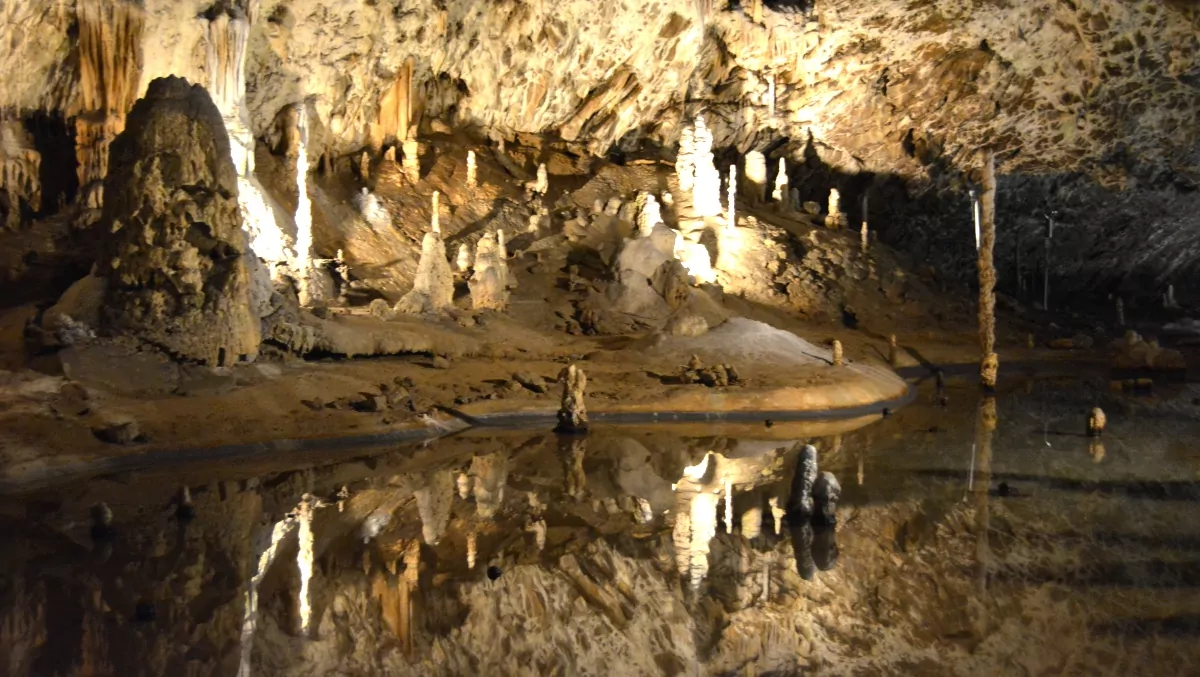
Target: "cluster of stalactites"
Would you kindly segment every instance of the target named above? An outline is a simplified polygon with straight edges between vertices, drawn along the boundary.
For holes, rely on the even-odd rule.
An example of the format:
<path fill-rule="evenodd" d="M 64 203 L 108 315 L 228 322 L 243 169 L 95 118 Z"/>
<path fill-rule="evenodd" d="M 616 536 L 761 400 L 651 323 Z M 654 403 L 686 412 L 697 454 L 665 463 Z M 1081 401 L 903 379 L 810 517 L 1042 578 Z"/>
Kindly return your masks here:
<path fill-rule="evenodd" d="M 101 183 L 107 173 L 109 144 L 124 129 L 125 117 L 135 101 L 142 67 L 142 52 L 141 45 L 144 23 L 143 9 L 133 3 L 113 0 L 77 0 L 79 78 L 78 99 L 73 111 L 76 117 L 76 142 L 79 186 L 84 193 L 86 206 L 98 208 L 102 199 Z"/>
<path fill-rule="evenodd" d="M 34 211 L 41 209 L 41 197 L 40 171 L 41 155 L 36 151 L 32 140 L 20 120 L 6 119 L 0 121 L 0 186 L 7 195 L 9 209 L 7 225 L 11 228 L 16 226 L 19 220 L 20 204 L 22 200 Z"/>

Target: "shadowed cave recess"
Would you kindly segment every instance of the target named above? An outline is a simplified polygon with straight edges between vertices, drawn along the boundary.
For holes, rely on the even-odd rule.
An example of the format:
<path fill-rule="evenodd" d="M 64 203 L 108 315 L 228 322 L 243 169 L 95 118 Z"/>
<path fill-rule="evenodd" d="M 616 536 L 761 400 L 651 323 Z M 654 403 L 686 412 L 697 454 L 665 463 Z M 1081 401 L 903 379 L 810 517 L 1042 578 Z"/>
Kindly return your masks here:
<path fill-rule="evenodd" d="M 18 0 L 0 6 L 0 300 L 0 674 L 24 675 L 897 674 L 1193 674 L 1200 609 L 1195 500 L 1200 314 L 1200 5 L 1182 0 L 559 0 Z"/>

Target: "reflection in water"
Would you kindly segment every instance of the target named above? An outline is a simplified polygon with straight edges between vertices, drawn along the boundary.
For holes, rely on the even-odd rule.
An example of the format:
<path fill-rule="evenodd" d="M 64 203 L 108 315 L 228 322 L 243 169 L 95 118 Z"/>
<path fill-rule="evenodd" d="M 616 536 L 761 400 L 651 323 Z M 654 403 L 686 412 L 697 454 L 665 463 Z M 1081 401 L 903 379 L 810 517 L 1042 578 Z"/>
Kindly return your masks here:
<path fill-rule="evenodd" d="M 912 674 L 933 655 L 946 674 L 1136 674 L 1142 669 L 1122 656 L 1130 647 L 1163 674 L 1190 674 L 1200 601 L 1194 458 L 1177 436 L 1200 425 L 1162 412 L 1172 436 L 1154 437 L 1117 414 L 1110 422 L 1107 450 L 1077 433 L 1083 395 L 1050 387 L 1043 405 L 1004 393 L 975 404 L 964 393 L 951 408 L 912 406 L 873 426 L 828 439 L 781 432 L 786 423 L 741 432 L 594 428 L 590 436 L 562 438 L 538 432 L 471 434 L 440 440 L 427 448 L 331 462 L 310 469 L 225 467 L 167 477 L 105 478 L 0 502 L 5 576 L 0 576 L 0 665 L 14 675 L 413 675 L 601 673 L 615 662 L 627 674 L 792 674 L 818 667 L 832 674 Z"/>

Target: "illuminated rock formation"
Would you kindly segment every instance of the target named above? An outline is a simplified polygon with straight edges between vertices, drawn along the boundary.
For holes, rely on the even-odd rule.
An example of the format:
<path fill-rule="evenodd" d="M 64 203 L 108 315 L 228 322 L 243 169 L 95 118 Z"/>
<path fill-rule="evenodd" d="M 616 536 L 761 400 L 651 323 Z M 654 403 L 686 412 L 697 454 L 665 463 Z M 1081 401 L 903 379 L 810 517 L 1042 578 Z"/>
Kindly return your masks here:
<path fill-rule="evenodd" d="M 446 253 L 445 244 L 440 232 L 438 212 L 438 194 L 435 190 L 432 201 L 431 229 L 425 235 L 422 241 L 421 255 L 412 290 L 403 297 L 395 306 L 395 312 L 411 314 L 436 313 L 449 307 L 453 304 L 454 278 Z"/>
<path fill-rule="evenodd" d="M 694 189 L 695 175 L 695 132 L 693 127 L 685 126 L 681 133 L 675 166 L 676 173 L 680 190 L 690 195 Z"/>
<path fill-rule="evenodd" d="M 466 185 L 469 190 L 477 187 L 477 173 L 476 156 L 474 150 L 469 150 L 467 154 L 467 172 Z"/>
<path fill-rule="evenodd" d="M 307 107 L 301 106 L 298 112 L 297 129 L 297 152 L 295 170 L 297 193 L 297 206 L 295 214 L 296 232 L 293 261 L 291 266 L 297 277 L 298 294 L 301 305 L 308 305 L 315 301 L 314 266 L 312 258 L 313 235 L 312 230 L 312 208 L 308 190 L 308 145 L 309 137 Z"/>
<path fill-rule="evenodd" d="M 25 204 L 32 212 L 41 209 L 41 186 L 40 182 L 41 156 L 34 147 L 34 142 L 19 120 L 7 119 L 0 119 L 0 188 L 4 191 L 6 198 L 5 226 L 14 231 L 19 225 L 21 213 L 21 205 Z"/>
<path fill-rule="evenodd" d="M 703 116 L 698 116 L 695 123 L 694 140 L 695 144 L 693 157 L 694 167 L 694 178 L 692 190 L 693 209 L 698 217 L 715 217 L 722 213 L 720 201 L 720 176 L 715 167 L 712 150 L 713 140 L 712 133 L 707 127 Z"/>
<path fill-rule="evenodd" d="M 571 433 L 587 432 L 588 422 L 585 398 L 587 379 L 583 371 L 572 363 L 560 373 L 559 378 L 563 385 L 560 408 L 557 415 L 558 423 L 556 430 L 560 432 Z"/>
<path fill-rule="evenodd" d="M 636 223 L 639 235 L 644 237 L 649 235 L 655 226 L 663 223 L 661 212 L 661 208 L 653 194 L 639 194 L 638 198 L 639 206 L 639 210 L 636 219 Z"/>
<path fill-rule="evenodd" d="M 456 269 L 460 275 L 464 275 L 471 269 L 472 263 L 472 258 L 470 248 L 467 243 L 462 243 L 459 247 L 455 261 Z"/>
<path fill-rule="evenodd" d="M 137 97 L 143 61 L 142 46 L 144 27 L 144 10 L 138 5 L 128 1 L 80 0 L 76 5 L 79 65 L 78 100 L 74 107 L 78 181 L 84 205 L 98 209 L 103 199 L 103 182 L 109 170 L 110 144 L 125 127 L 126 117 Z"/>
<path fill-rule="evenodd" d="M 825 226 L 834 230 L 842 229 L 849 225 L 848 215 L 841 211 L 840 206 L 840 192 L 835 188 L 830 190 L 828 200 L 828 212 L 825 218 Z"/>
<path fill-rule="evenodd" d="M 97 273 L 109 279 L 102 322 L 109 331 L 136 335 L 184 358 L 222 366 L 256 356 L 261 338 L 260 319 L 251 312 L 249 295 L 250 281 L 243 257 L 248 247 L 237 202 L 237 176 L 230 158 L 229 143 L 220 114 L 205 90 L 176 77 L 153 81 L 146 95 L 130 112 L 127 129 L 113 144 L 114 155 L 105 184 L 109 197 L 105 202 L 101 226 L 107 236 Z"/>
<path fill-rule="evenodd" d="M 760 151 L 750 151 L 745 156 L 745 167 L 744 176 L 746 184 L 746 194 L 749 195 L 751 205 L 763 202 L 766 198 L 767 176 L 767 166 L 765 157 Z"/>
<path fill-rule="evenodd" d="M 477 244 L 473 267 L 473 273 L 468 284 L 473 307 L 478 310 L 484 309 L 501 310 L 507 307 L 508 299 L 507 281 L 505 273 L 506 263 L 502 263 L 496 234 L 490 232 L 484 234 Z"/>

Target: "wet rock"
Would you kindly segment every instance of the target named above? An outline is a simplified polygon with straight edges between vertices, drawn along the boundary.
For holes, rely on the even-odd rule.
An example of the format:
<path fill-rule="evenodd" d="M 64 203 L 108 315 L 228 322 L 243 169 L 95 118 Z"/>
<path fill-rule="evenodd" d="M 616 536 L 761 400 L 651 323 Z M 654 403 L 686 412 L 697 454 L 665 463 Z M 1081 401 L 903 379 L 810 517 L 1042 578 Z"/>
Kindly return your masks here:
<path fill-rule="evenodd" d="M 814 511 L 814 520 L 822 524 L 831 525 L 837 522 L 836 509 L 841 493 L 841 487 L 835 476 L 829 472 L 821 472 L 813 487 Z"/>
<path fill-rule="evenodd" d="M 548 392 L 548 388 L 543 378 L 530 372 L 518 372 L 513 374 L 512 379 L 517 383 L 535 393 L 542 394 Z"/>
<path fill-rule="evenodd" d="M 102 441 L 112 444 L 131 445 L 145 441 L 137 422 L 132 420 L 107 423 L 93 428 L 93 435 Z"/>
<path fill-rule="evenodd" d="M 587 379 L 583 371 L 572 363 L 562 371 L 559 378 L 563 385 L 563 390 L 560 408 L 557 415 L 558 421 L 556 431 L 570 433 L 586 432 L 588 428 L 588 423 L 585 400 L 585 394 Z"/>

